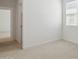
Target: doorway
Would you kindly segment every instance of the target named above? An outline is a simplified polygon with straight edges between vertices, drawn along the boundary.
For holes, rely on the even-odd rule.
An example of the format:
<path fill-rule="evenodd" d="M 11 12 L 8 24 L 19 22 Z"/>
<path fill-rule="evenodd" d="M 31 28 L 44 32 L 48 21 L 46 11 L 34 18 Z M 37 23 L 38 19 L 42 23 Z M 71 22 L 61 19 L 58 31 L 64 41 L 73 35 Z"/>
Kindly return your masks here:
<path fill-rule="evenodd" d="M 12 29 L 12 25 L 13 27 L 12 22 L 12 9 L 6 8 L 1 8 L 0 11 L 0 42 L 10 41 L 13 40 L 13 36 L 12 31 L 13 33 Z"/>
<path fill-rule="evenodd" d="M 22 48 L 22 19 L 21 15 L 22 17 L 22 12 L 20 11 L 21 9 L 20 10 L 18 9 L 22 7 L 20 6 L 19 5 L 19 0 L 2 0 L 4 1 L 0 0 L 0 46 L 6 45 L 8 46 L 13 45 L 14 47 L 14 45 L 18 48 Z M 5 4 L 5 2 L 6 2 L 6 3 Z M 5 43 L 6 43 L 6 44 L 5 45 Z M 3 44 L 4 45 L 2 45 L 2 44 Z"/>

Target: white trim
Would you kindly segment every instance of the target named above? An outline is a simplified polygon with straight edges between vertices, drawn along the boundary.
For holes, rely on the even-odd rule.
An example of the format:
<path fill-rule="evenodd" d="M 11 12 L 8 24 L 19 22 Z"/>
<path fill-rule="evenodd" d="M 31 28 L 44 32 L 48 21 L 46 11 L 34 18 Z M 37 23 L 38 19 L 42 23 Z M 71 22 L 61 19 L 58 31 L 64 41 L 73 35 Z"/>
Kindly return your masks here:
<path fill-rule="evenodd" d="M 31 45 L 23 44 L 23 49 L 29 48 L 42 45 L 45 44 L 52 42 L 55 42 L 60 40 L 62 39 L 57 39 L 53 40 L 50 40 L 42 41 L 38 43 Z"/>

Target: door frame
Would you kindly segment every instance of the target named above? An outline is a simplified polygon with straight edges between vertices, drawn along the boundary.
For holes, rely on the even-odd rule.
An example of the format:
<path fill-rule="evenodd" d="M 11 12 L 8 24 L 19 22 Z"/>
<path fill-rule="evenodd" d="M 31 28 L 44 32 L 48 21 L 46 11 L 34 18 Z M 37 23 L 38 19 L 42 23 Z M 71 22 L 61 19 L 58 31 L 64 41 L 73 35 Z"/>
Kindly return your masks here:
<path fill-rule="evenodd" d="M 24 2 L 22 0 L 18 0 L 17 3 L 17 9 L 16 7 L 17 11 L 17 12 L 15 13 L 20 14 L 16 16 L 20 19 L 16 19 L 18 20 L 18 26 L 17 24 L 15 25 L 19 28 L 17 29 L 19 34 L 20 34 L 18 38 L 19 38 L 18 41 L 19 39 L 18 44 L 19 42 L 19 46 L 22 50 L 23 48 L 23 31 L 22 33 L 23 29 L 23 6 L 22 2 Z M 17 35 L 17 34 L 16 33 L 16 35 Z"/>

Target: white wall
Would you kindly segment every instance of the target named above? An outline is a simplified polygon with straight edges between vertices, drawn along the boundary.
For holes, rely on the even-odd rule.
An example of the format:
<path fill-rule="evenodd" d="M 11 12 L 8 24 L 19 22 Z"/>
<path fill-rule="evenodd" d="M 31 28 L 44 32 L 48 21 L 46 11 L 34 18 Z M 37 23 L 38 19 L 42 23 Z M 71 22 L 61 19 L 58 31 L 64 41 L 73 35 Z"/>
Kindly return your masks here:
<path fill-rule="evenodd" d="M 62 11 L 61 0 L 23 0 L 23 48 L 31 47 L 37 45 L 45 43 L 51 41 L 53 41 L 61 39 L 61 28 L 62 22 L 61 24 L 62 20 Z"/>
<path fill-rule="evenodd" d="M 65 25 L 66 21 L 65 14 L 65 7 L 64 9 L 65 5 L 65 2 L 66 4 L 67 0 L 63 0 L 63 39 L 71 42 L 76 43 L 78 42 L 78 27 L 76 26 L 67 26 Z M 69 0 L 72 1 L 74 0 Z"/>
<path fill-rule="evenodd" d="M 77 27 L 73 26 L 65 26 L 64 29 L 64 33 L 63 38 L 68 41 L 70 41 L 74 43 L 78 43 L 78 27 L 76 26 Z"/>

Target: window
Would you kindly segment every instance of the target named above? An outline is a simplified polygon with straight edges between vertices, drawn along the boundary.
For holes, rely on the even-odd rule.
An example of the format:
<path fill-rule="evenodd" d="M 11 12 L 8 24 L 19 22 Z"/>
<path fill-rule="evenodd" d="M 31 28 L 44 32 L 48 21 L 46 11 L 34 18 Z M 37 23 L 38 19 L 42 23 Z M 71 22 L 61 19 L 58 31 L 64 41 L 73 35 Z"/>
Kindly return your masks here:
<path fill-rule="evenodd" d="M 78 22 L 77 15 L 78 17 L 77 12 L 77 1 L 75 0 L 74 1 L 68 2 L 66 4 L 66 25 L 71 26 L 77 26 L 77 20 Z"/>

